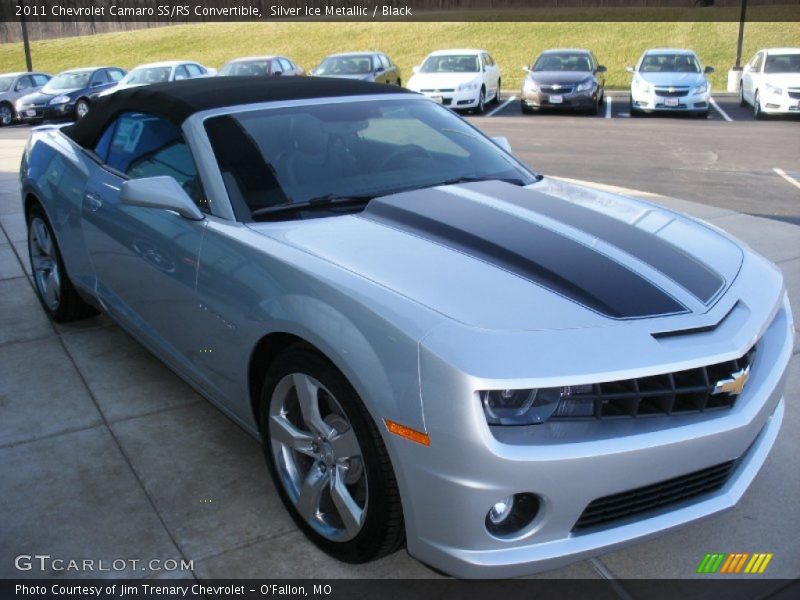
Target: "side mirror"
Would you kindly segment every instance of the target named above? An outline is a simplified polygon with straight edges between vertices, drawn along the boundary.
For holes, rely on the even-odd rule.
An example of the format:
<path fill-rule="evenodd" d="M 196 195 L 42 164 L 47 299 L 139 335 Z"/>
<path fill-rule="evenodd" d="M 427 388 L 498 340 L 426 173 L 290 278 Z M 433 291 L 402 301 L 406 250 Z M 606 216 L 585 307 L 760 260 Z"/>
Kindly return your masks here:
<path fill-rule="evenodd" d="M 529 73 L 530 71 L 530 67 L 527 65 L 525 65 L 521 67 L 521 70 L 526 73 Z"/>
<path fill-rule="evenodd" d="M 273 71 L 273 76 L 282 76 L 283 72 L 281 71 L 275 71 L 274 73 Z"/>
<path fill-rule="evenodd" d="M 123 183 L 120 190 L 120 203 L 130 206 L 168 210 L 177 213 L 182 217 L 191 220 L 203 220 L 205 217 L 183 188 L 172 176 L 157 176 L 147 178 L 127 180 Z"/>
<path fill-rule="evenodd" d="M 417 74 L 419 72 L 420 68 L 420 66 L 418 65 L 413 67 L 412 68 L 412 72 L 413 74 Z"/>
<path fill-rule="evenodd" d="M 706 74 L 709 74 L 715 72 L 715 70 L 714 68 L 710 66 L 706 66 L 704 70 L 705 75 Z"/>
<path fill-rule="evenodd" d="M 634 67 L 630 66 L 627 66 L 626 69 L 627 72 L 630 73 L 634 73 L 635 71 Z"/>
<path fill-rule="evenodd" d="M 509 141 L 506 137 L 502 136 L 499 136 L 491 138 L 494 143 L 501 148 L 510 154 L 512 151 Z"/>
<path fill-rule="evenodd" d="M 603 65 L 598 65 L 598 66 L 596 70 L 597 73 L 603 73 L 607 72 L 607 67 Z"/>

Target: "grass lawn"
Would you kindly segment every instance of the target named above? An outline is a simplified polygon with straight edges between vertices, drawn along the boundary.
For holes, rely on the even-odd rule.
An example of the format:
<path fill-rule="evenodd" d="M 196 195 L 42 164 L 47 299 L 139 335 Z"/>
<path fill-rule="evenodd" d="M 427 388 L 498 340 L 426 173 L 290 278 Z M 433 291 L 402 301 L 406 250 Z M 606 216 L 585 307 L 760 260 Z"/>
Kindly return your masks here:
<path fill-rule="evenodd" d="M 644 49 L 659 46 L 685 47 L 694 49 L 705 64 L 717 67 L 711 81 L 715 90 L 725 89 L 727 70 L 734 64 L 738 22 L 410 22 L 400 23 L 364 22 L 311 23 L 291 22 L 267 22 L 263 23 L 209 23 L 155 28 L 135 31 L 34 42 L 32 48 L 34 68 L 54 73 L 72 67 L 105 64 L 129 68 L 143 62 L 177 58 L 194 59 L 215 68 L 237 56 L 279 53 L 289 56 L 306 69 L 313 68 L 325 54 L 341 51 L 373 49 L 385 51 L 402 69 L 405 82 L 411 74 L 411 68 L 420 62 L 429 51 L 450 47 L 478 47 L 487 49 L 502 66 L 504 88 L 518 89 L 523 76 L 520 66 L 530 63 L 541 50 L 554 47 L 583 47 L 593 49 L 601 62 L 608 67 L 607 86 L 617 88 L 628 87 L 629 79 L 624 66 L 633 64 Z M 800 22 L 761 22 L 746 24 L 743 60 L 748 59 L 758 48 L 800 44 Z M 0 44 L 0 72 L 25 70 L 22 44 Z"/>

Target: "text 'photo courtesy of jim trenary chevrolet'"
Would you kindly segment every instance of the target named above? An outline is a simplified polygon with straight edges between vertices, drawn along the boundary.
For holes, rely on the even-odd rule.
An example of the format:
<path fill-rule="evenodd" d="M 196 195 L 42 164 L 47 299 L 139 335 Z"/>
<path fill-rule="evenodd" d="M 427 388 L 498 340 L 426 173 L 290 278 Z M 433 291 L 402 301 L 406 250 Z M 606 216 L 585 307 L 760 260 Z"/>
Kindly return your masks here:
<path fill-rule="evenodd" d="M 0 8 L 0 555 L 0 598 L 165 597 L 487 597 L 671 598 L 675 597 L 788 598 L 800 593 L 800 347 L 794 315 L 800 301 L 800 3 L 723 0 L 643 2 L 469 0 L 353 3 L 326 1 L 22 0 Z"/>

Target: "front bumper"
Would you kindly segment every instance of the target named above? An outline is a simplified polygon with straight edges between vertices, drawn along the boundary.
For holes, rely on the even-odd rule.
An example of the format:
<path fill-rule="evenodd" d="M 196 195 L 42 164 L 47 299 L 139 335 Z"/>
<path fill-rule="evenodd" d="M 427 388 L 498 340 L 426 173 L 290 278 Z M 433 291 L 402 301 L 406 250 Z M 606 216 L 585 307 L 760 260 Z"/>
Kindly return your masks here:
<path fill-rule="evenodd" d="M 536 91 L 527 90 L 523 88 L 521 91 L 521 103 L 526 107 L 534 110 L 547 108 L 567 110 L 587 110 L 592 109 L 597 99 L 597 90 L 590 90 L 579 92 L 573 92 L 561 95 Z M 554 101 L 554 99 L 560 99 L 560 101 Z"/>
<path fill-rule="evenodd" d="M 421 90 L 414 90 L 439 103 L 455 110 L 463 110 L 475 108 L 479 105 L 479 89 L 460 91 L 452 89 L 436 89 L 434 90 L 425 89 Z"/>
<path fill-rule="evenodd" d="M 74 114 L 75 102 L 68 102 L 68 103 L 57 105 L 35 106 L 21 106 L 16 109 L 20 119 L 24 122 L 38 122 L 46 120 L 54 120 L 67 118 L 71 118 Z"/>
<path fill-rule="evenodd" d="M 443 571 L 461 578 L 499 578 L 519 576 L 557 567 L 661 533 L 735 506 L 757 474 L 778 434 L 784 414 L 783 389 L 786 369 L 793 349 L 793 324 L 786 296 L 760 339 L 748 386 L 732 408 L 719 412 L 599 422 L 561 422 L 538 426 L 489 428 L 477 398 L 464 411 L 463 397 L 475 394 L 473 383 L 423 347 L 420 361 L 426 426 L 431 436 L 431 448 L 404 446 L 400 474 L 409 493 L 403 504 L 407 519 L 409 552 L 416 558 Z M 596 499 L 658 483 L 733 460 L 739 461 L 721 489 L 592 529 L 574 531 L 575 524 L 588 505 Z M 485 527 L 486 513 L 494 503 L 511 494 L 536 493 L 542 505 L 536 518 L 517 534 L 501 539 L 490 534 Z"/>
<path fill-rule="evenodd" d="M 707 92 L 700 94 L 687 94 L 686 96 L 672 97 L 659 95 L 655 92 L 643 93 L 634 89 L 631 93 L 631 105 L 634 110 L 645 112 L 671 112 L 704 113 L 709 111 L 710 107 L 710 94 Z"/>
<path fill-rule="evenodd" d="M 762 112 L 770 114 L 800 114 L 800 92 L 791 92 L 795 97 L 790 97 L 786 91 L 782 94 L 766 93 L 760 98 Z"/>

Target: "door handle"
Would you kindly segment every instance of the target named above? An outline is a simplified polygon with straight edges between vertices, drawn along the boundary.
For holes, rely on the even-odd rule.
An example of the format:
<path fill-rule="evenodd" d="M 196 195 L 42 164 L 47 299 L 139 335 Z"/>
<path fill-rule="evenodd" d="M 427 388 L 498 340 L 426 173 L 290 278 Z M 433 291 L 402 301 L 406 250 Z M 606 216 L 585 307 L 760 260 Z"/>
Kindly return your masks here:
<path fill-rule="evenodd" d="M 101 208 L 103 204 L 102 199 L 94 194 L 90 193 L 86 193 L 84 197 L 88 208 L 91 212 L 95 212 Z"/>

